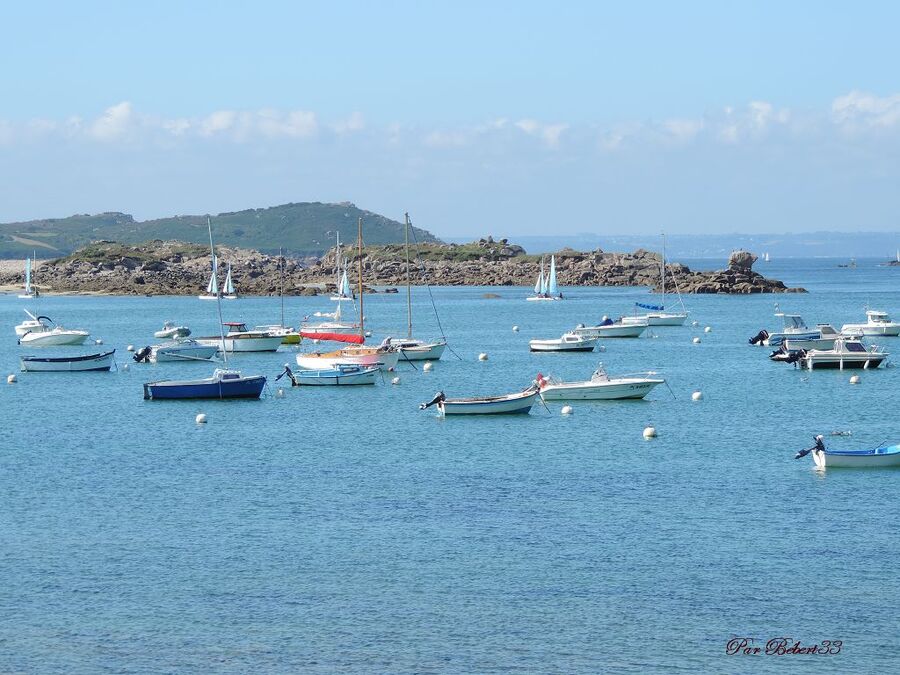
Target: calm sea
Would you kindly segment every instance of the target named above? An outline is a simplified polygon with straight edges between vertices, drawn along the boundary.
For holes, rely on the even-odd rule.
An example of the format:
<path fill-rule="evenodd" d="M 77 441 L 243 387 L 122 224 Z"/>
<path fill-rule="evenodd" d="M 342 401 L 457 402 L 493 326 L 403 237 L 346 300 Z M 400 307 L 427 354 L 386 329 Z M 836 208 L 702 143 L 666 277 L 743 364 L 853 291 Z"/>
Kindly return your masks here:
<path fill-rule="evenodd" d="M 825 439 L 833 448 L 865 448 L 900 439 L 900 368 L 865 372 L 854 387 L 847 372 L 805 372 L 767 361 L 768 350 L 746 345 L 758 329 L 776 327 L 775 307 L 802 314 L 809 323 L 862 321 L 866 305 L 900 315 L 900 270 L 860 259 L 858 269 L 837 268 L 837 260 L 784 260 L 756 266 L 765 273 L 811 290 L 807 295 L 684 298 L 697 327 L 657 328 L 654 337 L 608 342 L 602 354 L 529 354 L 528 338 L 554 337 L 575 324 L 629 312 L 633 302 L 649 299 L 646 289 L 567 289 L 564 303 L 527 303 L 526 289 L 436 288 L 433 292 L 451 349 L 429 374 L 401 364 L 399 386 L 287 389 L 284 396 L 244 402 L 146 402 L 140 384 L 151 379 L 208 375 L 208 364 L 130 365 L 125 345 L 144 346 L 166 319 L 189 324 L 198 336 L 215 332 L 214 306 L 191 298 L 47 297 L 32 306 L 66 326 L 86 328 L 118 352 L 119 370 L 108 374 L 19 374 L 19 383 L 0 387 L 0 672 L 778 672 L 888 672 L 900 662 L 896 615 L 900 599 L 900 525 L 895 517 L 900 471 L 813 471 L 810 459 L 792 460 L 816 433 L 853 432 Z M 442 388 L 450 397 L 512 392 L 528 385 L 537 373 L 586 379 L 600 360 L 612 374 L 657 369 L 669 380 L 642 402 L 575 403 L 573 416 L 562 417 L 559 403 L 525 417 L 441 419 L 416 407 Z M 734 637 L 752 638 L 758 647 L 779 636 L 803 643 L 842 640 L 840 655 L 726 656 L 726 644 Z M 367 297 L 366 314 L 376 337 L 405 334 L 405 299 L 402 294 Z M 27 301 L 0 296 L 2 374 L 19 371 L 14 331 Z M 278 299 L 250 298 L 225 304 L 226 319 L 261 324 L 279 321 Z M 275 376 L 294 353 L 238 356 L 233 361 L 247 372 Z M 415 334 L 424 337 L 440 334 L 425 289 L 414 290 Z M 327 299 L 288 298 L 287 322 L 332 305 Z M 653 442 L 641 438 L 648 423 L 660 432 Z M 207 413 L 209 424 L 194 424 L 198 412 Z M 900 339 L 886 346 L 900 354 Z"/>

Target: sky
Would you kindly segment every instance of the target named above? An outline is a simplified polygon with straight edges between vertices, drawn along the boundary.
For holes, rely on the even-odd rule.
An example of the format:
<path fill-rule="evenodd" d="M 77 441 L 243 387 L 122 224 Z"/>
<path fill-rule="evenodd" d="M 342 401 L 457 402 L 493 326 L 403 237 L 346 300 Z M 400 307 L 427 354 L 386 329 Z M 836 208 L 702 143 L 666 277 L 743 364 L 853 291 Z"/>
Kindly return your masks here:
<path fill-rule="evenodd" d="M 301 201 L 348 201 L 398 220 L 408 210 L 415 223 L 441 236 L 581 234 L 855 231 L 900 231 L 900 3 L 777 2 L 390 2 L 17 2 L 0 11 L 0 222 L 121 210 L 141 219 L 187 213 L 212 213 Z"/>

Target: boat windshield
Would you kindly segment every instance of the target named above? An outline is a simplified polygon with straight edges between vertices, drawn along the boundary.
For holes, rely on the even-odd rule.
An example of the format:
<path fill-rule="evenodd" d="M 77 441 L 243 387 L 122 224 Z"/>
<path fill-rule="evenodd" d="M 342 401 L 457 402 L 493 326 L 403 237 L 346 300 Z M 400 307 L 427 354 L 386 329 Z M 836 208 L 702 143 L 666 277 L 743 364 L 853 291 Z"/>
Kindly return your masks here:
<path fill-rule="evenodd" d="M 865 352 L 866 350 L 864 346 L 859 342 L 850 342 L 845 344 L 847 351 L 854 352 Z"/>

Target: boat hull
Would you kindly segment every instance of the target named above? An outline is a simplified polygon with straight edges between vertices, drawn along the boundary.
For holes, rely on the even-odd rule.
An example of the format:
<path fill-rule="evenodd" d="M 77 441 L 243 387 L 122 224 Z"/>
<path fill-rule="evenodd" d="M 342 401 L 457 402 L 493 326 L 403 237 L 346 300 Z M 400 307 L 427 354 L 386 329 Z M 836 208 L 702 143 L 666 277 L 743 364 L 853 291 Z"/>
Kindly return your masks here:
<path fill-rule="evenodd" d="M 817 467 L 822 469 L 829 468 L 867 468 L 896 467 L 900 466 L 900 445 L 894 445 L 873 450 L 855 451 L 827 451 L 823 452 L 813 451 L 813 459 Z"/>
<path fill-rule="evenodd" d="M 351 355 L 347 354 L 342 355 L 320 354 L 297 354 L 295 359 L 298 366 L 305 370 L 315 370 L 332 369 L 342 365 L 365 366 L 378 366 L 383 370 L 391 370 L 397 366 L 400 354 L 396 351 L 390 352 Z"/>
<path fill-rule="evenodd" d="M 153 348 L 150 357 L 151 361 L 158 362 L 208 361 L 214 358 L 218 352 L 218 346 L 198 345 L 186 346 L 179 345 L 171 346 L 161 346 Z"/>
<path fill-rule="evenodd" d="M 109 371 L 114 361 L 115 350 L 107 352 L 76 357 L 62 357 L 48 358 L 28 356 L 23 356 L 20 360 L 20 367 L 22 372 L 77 372 L 100 371 Z"/>
<path fill-rule="evenodd" d="M 555 340 L 533 340 L 529 342 L 530 351 L 535 352 L 589 352 L 593 351 L 599 338 L 586 338 L 582 341 L 577 343 L 566 343 Z"/>
<path fill-rule="evenodd" d="M 810 370 L 831 369 L 869 369 L 879 367 L 887 355 L 878 353 L 867 356 L 840 357 L 832 356 L 827 357 L 817 356 L 806 356 L 802 361 L 804 367 Z"/>
<path fill-rule="evenodd" d="M 534 296 L 530 296 L 525 299 L 528 301 L 540 302 L 547 301 L 558 301 L 563 299 L 559 297 L 550 297 Z"/>
<path fill-rule="evenodd" d="M 609 400 L 642 399 L 658 385 L 663 383 L 663 380 L 651 380 L 632 380 L 620 382 L 593 382 L 550 384 L 541 389 L 541 394 L 545 400 L 563 401 L 572 400 Z"/>
<path fill-rule="evenodd" d="M 538 394 L 536 390 L 531 392 L 507 397 L 498 397 L 491 399 L 474 399 L 470 400 L 460 399 L 448 399 L 437 404 L 441 415 L 476 415 L 499 414 L 528 414 L 536 401 Z"/>
<path fill-rule="evenodd" d="M 863 324 L 849 324 L 842 327 L 842 332 L 847 333 L 857 333 L 864 336 L 875 337 L 895 337 L 900 336 L 900 324 L 883 326 Z"/>
<path fill-rule="evenodd" d="M 421 345 L 409 348 L 399 348 L 399 360 L 406 361 L 440 360 L 446 348 L 446 343 L 437 343 L 435 344 L 429 344 Z"/>
<path fill-rule="evenodd" d="M 65 331 L 61 332 L 51 331 L 45 331 L 36 333 L 27 333 L 19 339 L 20 344 L 30 346 L 39 347 L 62 346 L 72 346 L 83 345 L 89 335 L 86 331 Z"/>
<path fill-rule="evenodd" d="M 275 352 L 282 343 L 282 336 L 232 336 L 230 337 L 226 336 L 224 340 L 224 347 L 227 352 Z M 200 337 L 195 340 L 200 344 L 206 346 L 213 346 L 217 348 L 221 348 L 223 342 L 221 337 Z"/>
<path fill-rule="evenodd" d="M 189 336 L 191 333 L 190 329 L 182 326 L 183 327 L 175 327 L 154 332 L 154 337 L 160 339 L 166 339 L 183 338 Z"/>
<path fill-rule="evenodd" d="M 191 381 L 164 381 L 144 384 L 144 398 L 150 400 L 226 399 L 258 399 L 261 395 L 266 383 L 266 378 L 262 376 L 252 376 L 225 380 L 212 379 Z"/>
<path fill-rule="evenodd" d="M 630 325 L 614 324 L 607 326 L 593 326 L 577 328 L 571 331 L 584 337 L 607 338 L 639 338 L 647 328 L 647 324 L 638 324 Z"/>
<path fill-rule="evenodd" d="M 318 371 L 308 370 L 295 373 L 294 378 L 297 384 L 301 386 L 331 386 L 364 385 L 374 385 L 380 368 L 374 367 L 350 370 L 332 370 Z"/>
<path fill-rule="evenodd" d="M 819 331 L 806 331 L 808 332 L 786 333 L 770 333 L 767 339 L 760 343 L 766 346 L 781 346 L 785 340 L 803 341 L 820 339 L 821 335 Z"/>

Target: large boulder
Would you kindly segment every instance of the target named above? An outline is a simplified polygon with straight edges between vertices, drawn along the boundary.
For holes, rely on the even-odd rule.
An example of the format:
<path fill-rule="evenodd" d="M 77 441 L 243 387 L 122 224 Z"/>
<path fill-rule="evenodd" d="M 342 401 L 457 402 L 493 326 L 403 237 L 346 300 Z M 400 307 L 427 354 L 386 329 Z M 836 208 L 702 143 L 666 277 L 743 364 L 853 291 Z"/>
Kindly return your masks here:
<path fill-rule="evenodd" d="M 758 257 L 752 253 L 747 251 L 740 250 L 732 252 L 729 258 L 728 265 L 729 269 L 734 270 L 747 271 L 751 270 Z"/>

